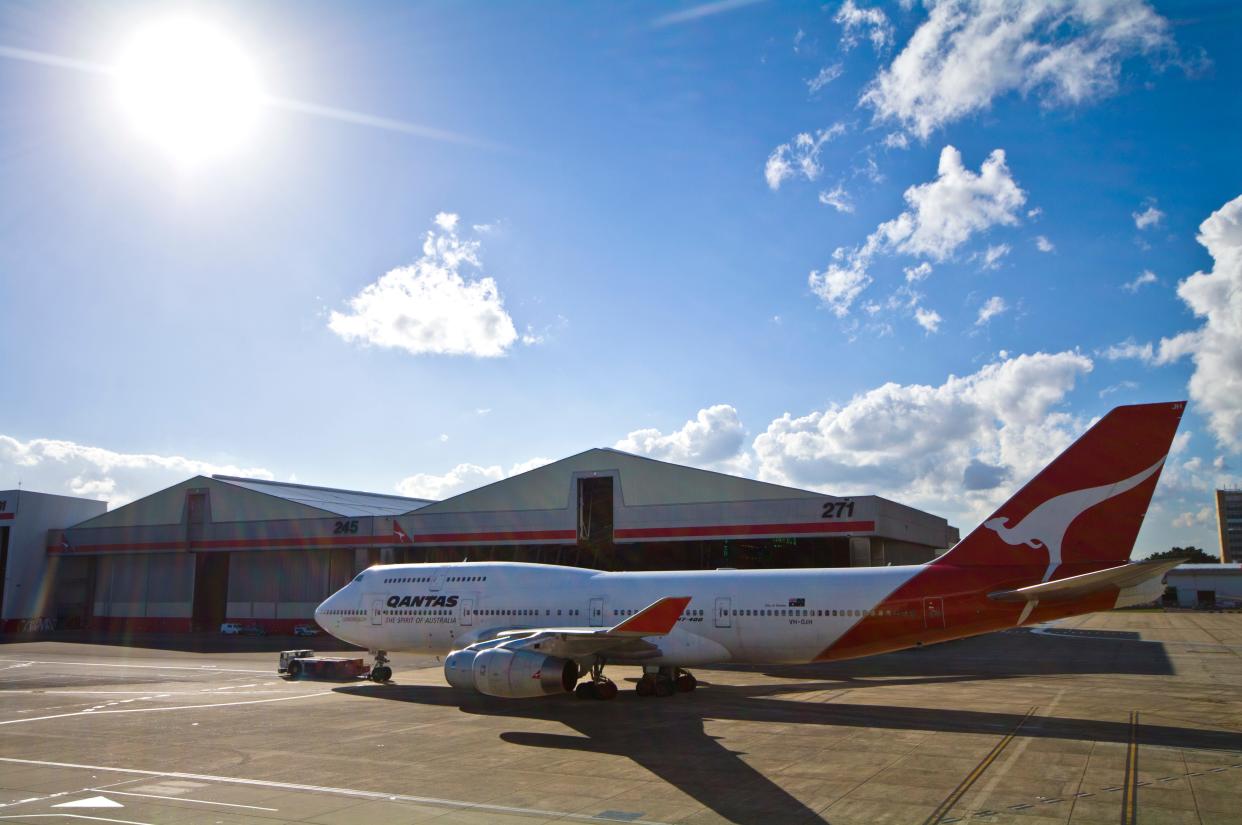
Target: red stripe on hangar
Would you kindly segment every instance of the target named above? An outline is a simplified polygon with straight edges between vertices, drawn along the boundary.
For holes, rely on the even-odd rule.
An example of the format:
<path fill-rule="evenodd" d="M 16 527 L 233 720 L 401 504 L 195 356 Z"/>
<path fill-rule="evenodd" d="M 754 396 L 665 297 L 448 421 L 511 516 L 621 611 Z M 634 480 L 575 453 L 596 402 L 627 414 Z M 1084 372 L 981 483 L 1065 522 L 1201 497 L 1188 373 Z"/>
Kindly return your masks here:
<path fill-rule="evenodd" d="M 718 525 L 674 527 L 615 529 L 616 539 L 664 538 L 719 536 L 738 536 L 843 533 L 866 533 L 875 531 L 875 521 L 854 521 L 850 522 L 820 522 L 785 524 Z"/>
<path fill-rule="evenodd" d="M 250 539 L 232 539 L 165 542 L 124 542 L 120 543 L 61 546 L 49 546 L 46 551 L 50 554 L 74 554 L 128 551 L 133 552 L 171 550 L 179 551 L 196 550 L 262 549 L 290 547 L 309 549 L 328 548 L 338 546 L 360 546 L 393 543 L 390 536 L 324 536 L 320 537 L 297 537 Z"/>
<path fill-rule="evenodd" d="M 0 512 L 0 520 L 10 520 L 15 518 L 15 513 L 9 512 Z"/>
<path fill-rule="evenodd" d="M 470 542 L 513 541 L 553 541 L 557 540 L 574 541 L 577 537 L 577 530 L 564 530 L 497 531 L 489 532 L 467 533 L 417 534 L 410 537 L 413 544 L 437 544 Z"/>

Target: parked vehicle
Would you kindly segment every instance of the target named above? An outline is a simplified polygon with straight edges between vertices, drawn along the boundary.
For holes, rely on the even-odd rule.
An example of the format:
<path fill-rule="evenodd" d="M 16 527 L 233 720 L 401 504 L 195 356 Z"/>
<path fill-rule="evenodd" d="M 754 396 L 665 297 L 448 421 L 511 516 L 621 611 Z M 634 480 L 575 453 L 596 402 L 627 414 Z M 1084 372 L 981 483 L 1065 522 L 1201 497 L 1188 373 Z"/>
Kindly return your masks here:
<path fill-rule="evenodd" d="M 319 635 L 321 631 L 319 628 L 312 625 L 302 624 L 294 627 L 293 632 L 294 636 L 314 636 Z"/>
<path fill-rule="evenodd" d="M 242 627 L 240 623 L 230 622 L 221 623 L 220 629 L 220 633 L 226 635 L 240 635 L 242 632 Z"/>

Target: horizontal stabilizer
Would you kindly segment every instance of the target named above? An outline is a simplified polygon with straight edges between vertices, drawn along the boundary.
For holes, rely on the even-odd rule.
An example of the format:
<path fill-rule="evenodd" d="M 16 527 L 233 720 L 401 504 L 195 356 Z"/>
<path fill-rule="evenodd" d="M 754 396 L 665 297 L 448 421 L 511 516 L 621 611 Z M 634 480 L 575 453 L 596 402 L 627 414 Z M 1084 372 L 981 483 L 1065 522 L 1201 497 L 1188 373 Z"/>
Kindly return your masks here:
<path fill-rule="evenodd" d="M 1072 600 L 1110 589 L 1123 590 L 1161 576 L 1184 561 L 1183 559 L 1136 562 L 1057 580 L 1050 581 L 1021 588 L 990 593 L 988 598 L 1002 602 L 1051 602 Z"/>

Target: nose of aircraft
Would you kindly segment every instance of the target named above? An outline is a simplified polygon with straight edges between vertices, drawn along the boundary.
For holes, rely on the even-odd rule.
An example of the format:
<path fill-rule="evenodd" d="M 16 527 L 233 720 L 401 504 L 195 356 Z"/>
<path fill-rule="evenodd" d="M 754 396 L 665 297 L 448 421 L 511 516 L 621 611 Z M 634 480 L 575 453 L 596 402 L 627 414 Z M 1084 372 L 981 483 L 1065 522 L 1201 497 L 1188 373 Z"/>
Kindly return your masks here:
<path fill-rule="evenodd" d="M 314 619 L 316 623 L 322 629 L 326 632 L 330 632 L 328 624 L 328 610 L 333 597 L 329 597 L 316 608 L 314 612 Z"/>

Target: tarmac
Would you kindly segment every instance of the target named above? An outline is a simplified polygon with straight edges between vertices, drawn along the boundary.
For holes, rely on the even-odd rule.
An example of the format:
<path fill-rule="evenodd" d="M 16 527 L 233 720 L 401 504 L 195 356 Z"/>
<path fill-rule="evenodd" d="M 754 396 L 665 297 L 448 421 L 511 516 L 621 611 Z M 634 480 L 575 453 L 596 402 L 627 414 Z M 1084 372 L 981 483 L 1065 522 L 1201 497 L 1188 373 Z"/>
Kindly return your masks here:
<path fill-rule="evenodd" d="M 821 665 L 699 669 L 699 690 L 666 698 L 639 698 L 632 689 L 636 668 L 608 668 L 623 692 L 611 703 L 563 697 L 501 701 L 448 688 L 436 660 L 396 654 L 393 684 L 287 681 L 275 676 L 276 648 L 317 646 L 315 638 L 185 644 L 170 639 L 11 641 L 0 644 L 0 822 L 263 823 L 312 822 L 320 825 L 587 822 L 684 823 L 1052 823 L 1242 823 L 1242 614 L 1183 612 L 1114 612 L 873 658 Z"/>

